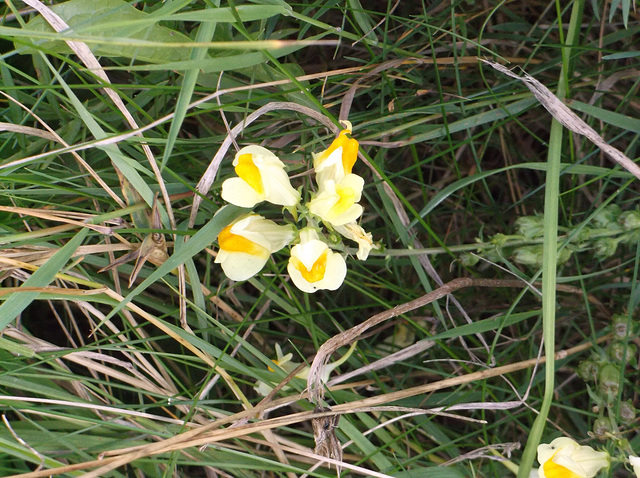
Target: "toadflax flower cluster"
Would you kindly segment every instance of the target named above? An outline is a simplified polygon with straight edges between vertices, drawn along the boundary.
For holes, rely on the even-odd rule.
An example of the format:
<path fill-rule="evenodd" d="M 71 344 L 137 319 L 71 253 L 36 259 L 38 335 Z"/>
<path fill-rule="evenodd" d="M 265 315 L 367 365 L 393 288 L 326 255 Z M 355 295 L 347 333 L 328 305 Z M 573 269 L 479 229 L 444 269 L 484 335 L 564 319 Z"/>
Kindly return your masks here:
<path fill-rule="evenodd" d="M 351 124 L 345 121 L 345 128 L 325 151 L 312 155 L 316 187 L 306 203 L 302 204 L 302 193 L 292 187 L 283 162 L 268 149 L 253 144 L 238 151 L 233 162 L 237 176 L 224 181 L 222 185 L 222 199 L 234 205 L 251 209 L 264 202 L 280 206 L 291 212 L 294 218 L 307 222 L 302 229 L 291 223 L 279 224 L 253 212 L 240 217 L 222 230 L 218 237 L 219 250 L 215 262 L 220 264 L 226 276 L 233 280 L 247 280 L 262 270 L 271 254 L 291 245 L 287 270 L 292 281 L 301 291 L 311 293 L 321 290 L 337 290 L 344 281 L 347 270 L 344 255 L 334 249 L 341 249 L 341 241 L 329 240 L 322 226 L 357 244 L 358 250 L 356 255 L 359 260 L 366 260 L 373 246 L 372 235 L 364 230 L 357 222 L 364 212 L 360 202 L 365 179 L 351 172 L 357 159 L 359 144 L 351 135 Z"/>

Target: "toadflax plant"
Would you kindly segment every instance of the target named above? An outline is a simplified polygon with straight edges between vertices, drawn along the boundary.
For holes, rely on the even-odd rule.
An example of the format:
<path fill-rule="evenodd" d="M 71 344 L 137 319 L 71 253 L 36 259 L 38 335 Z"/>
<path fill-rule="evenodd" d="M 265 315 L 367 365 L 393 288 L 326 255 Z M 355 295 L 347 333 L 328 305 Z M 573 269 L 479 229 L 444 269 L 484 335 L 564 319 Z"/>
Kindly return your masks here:
<path fill-rule="evenodd" d="M 235 156 L 233 163 L 237 177 L 226 179 L 222 185 L 222 198 L 229 203 L 250 209 L 263 202 L 285 207 L 295 219 L 307 223 L 300 228 L 283 217 L 285 224 L 281 225 L 254 213 L 242 216 L 223 229 L 218 236 L 219 251 L 215 262 L 220 264 L 226 276 L 233 280 L 246 280 L 260 272 L 272 254 L 291 245 L 287 270 L 294 285 L 304 292 L 313 293 L 319 290 L 336 290 L 343 284 L 347 270 L 344 255 L 335 249 L 343 249 L 342 244 L 328 239 L 328 233 L 334 232 L 358 245 L 357 258 L 365 261 L 374 245 L 371 234 L 366 232 L 357 222 L 364 212 L 360 202 L 365 179 L 351 172 L 357 160 L 359 142 L 351 137 L 352 125 L 345 121 L 344 128 L 326 150 L 314 155 L 313 161 L 316 187 L 308 202 L 302 203 L 302 194 L 292 186 L 283 162 L 273 153 L 264 147 L 253 145 L 242 148 Z"/>

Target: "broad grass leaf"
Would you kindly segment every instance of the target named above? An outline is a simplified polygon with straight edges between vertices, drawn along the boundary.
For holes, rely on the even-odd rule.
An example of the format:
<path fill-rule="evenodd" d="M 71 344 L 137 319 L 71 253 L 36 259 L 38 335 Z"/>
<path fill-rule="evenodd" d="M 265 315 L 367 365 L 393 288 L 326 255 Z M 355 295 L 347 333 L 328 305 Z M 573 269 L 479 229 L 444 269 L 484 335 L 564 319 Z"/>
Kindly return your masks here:
<path fill-rule="evenodd" d="M 102 0 L 98 2 L 91 0 L 73 0 L 50 7 L 54 12 L 67 22 L 75 34 L 86 35 L 98 39 L 120 40 L 116 43 L 86 42 L 96 56 L 133 58 L 139 61 L 157 64 L 183 61 L 188 55 L 183 44 L 194 42 L 191 38 L 175 30 L 159 25 L 159 21 L 192 21 L 222 23 L 236 23 L 238 18 L 244 22 L 263 20 L 278 15 L 288 15 L 290 10 L 287 5 L 242 5 L 237 7 L 237 18 L 231 8 L 214 8 L 192 12 L 173 13 L 169 10 L 164 14 L 162 9 L 152 13 L 147 13 L 136 8 L 124 0 Z M 38 37 L 37 33 L 54 31 L 42 16 L 37 16 L 27 24 L 27 28 L 34 32 L 34 38 Z M 69 53 L 71 49 L 62 41 L 45 41 L 42 46 L 47 50 L 60 53 Z M 134 46 L 127 44 L 127 40 L 141 40 L 157 43 L 157 46 Z M 173 42 L 182 44 L 172 47 Z"/>
<path fill-rule="evenodd" d="M 144 62 L 159 63 L 183 60 L 185 56 L 184 46 L 175 47 L 165 46 L 174 43 L 191 43 L 191 39 L 183 34 L 157 24 L 158 20 L 152 15 L 139 10 L 123 0 L 102 0 L 98 2 L 91 0 L 73 0 L 50 7 L 73 29 L 74 34 L 86 35 L 98 39 L 121 39 L 123 44 L 86 42 L 94 54 L 100 56 L 134 58 Z M 34 32 L 34 38 L 40 32 L 52 32 L 53 30 L 42 16 L 37 16 L 27 24 L 27 28 Z M 72 50 L 62 41 L 46 41 L 42 47 L 53 52 L 68 53 Z M 126 39 L 133 39 L 157 42 L 158 47 L 134 47 L 126 44 Z"/>

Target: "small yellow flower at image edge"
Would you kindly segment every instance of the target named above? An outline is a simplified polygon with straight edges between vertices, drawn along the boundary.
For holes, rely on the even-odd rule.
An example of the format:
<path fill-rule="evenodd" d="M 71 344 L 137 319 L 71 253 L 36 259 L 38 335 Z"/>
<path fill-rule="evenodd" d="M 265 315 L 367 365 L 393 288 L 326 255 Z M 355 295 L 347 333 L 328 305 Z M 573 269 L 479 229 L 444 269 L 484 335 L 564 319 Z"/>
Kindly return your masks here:
<path fill-rule="evenodd" d="M 276 359 L 272 359 L 272 362 L 288 374 L 298 367 L 300 364 L 292 361 L 293 355 L 292 353 L 285 354 L 284 356 L 280 344 L 275 344 L 276 354 Z M 262 396 L 268 395 L 273 390 L 272 386 L 262 381 L 257 381 L 253 387 L 256 392 Z M 269 371 L 274 372 L 273 368 L 269 367 Z M 286 387 L 282 390 L 289 388 L 291 387 Z M 299 374 L 295 376 L 298 377 Z"/>
<path fill-rule="evenodd" d="M 631 455 L 630 457 L 629 455 L 629 461 L 637 478 L 640 478 L 640 457 L 635 456 Z"/>
<path fill-rule="evenodd" d="M 538 478 L 593 478 L 601 469 L 609 467 L 610 463 L 610 455 L 605 451 L 599 452 L 588 446 L 582 446 L 572 439 L 565 437 L 560 437 L 555 439 L 549 444 L 540 444 L 537 449 L 538 459 L 540 466 L 538 473 Z"/>
<path fill-rule="evenodd" d="M 300 363 L 292 361 L 293 354 L 289 353 L 284 356 L 280 344 L 275 344 L 276 354 L 276 359 L 272 359 L 272 362 L 288 374 L 298 367 Z M 329 379 L 331 372 L 336 368 L 344 363 L 351 355 L 355 349 L 357 341 L 352 343 L 347 352 L 339 359 L 332 363 L 327 364 L 323 370 L 322 383 L 326 383 Z M 262 396 L 266 396 L 273 390 L 272 386 L 262 381 L 257 381 L 253 387 L 256 392 Z M 295 376 L 295 378 L 306 380 L 310 370 L 310 366 L 306 365 Z M 288 385 L 282 388 L 283 391 L 291 388 Z M 274 371 L 270 366 L 269 371 Z"/>

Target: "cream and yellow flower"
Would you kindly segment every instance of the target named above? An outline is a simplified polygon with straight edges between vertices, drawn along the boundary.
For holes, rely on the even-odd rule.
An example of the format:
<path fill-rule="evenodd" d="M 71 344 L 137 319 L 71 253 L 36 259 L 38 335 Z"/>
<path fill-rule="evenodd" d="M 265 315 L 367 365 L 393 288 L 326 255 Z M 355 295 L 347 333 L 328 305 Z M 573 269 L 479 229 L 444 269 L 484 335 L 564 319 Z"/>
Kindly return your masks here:
<path fill-rule="evenodd" d="M 300 364 L 292 361 L 293 353 L 283 354 L 280 345 L 276 343 L 275 347 L 276 351 L 276 359 L 272 359 L 272 362 L 288 374 L 298 367 Z M 325 366 L 323 370 L 322 382 L 326 384 L 332 371 L 346 361 L 355 349 L 357 342 L 353 342 L 346 354 L 336 361 Z M 254 387 L 255 391 L 262 396 L 268 395 L 274 387 L 262 381 L 257 381 Z M 295 378 L 306 380 L 311 367 L 307 365 L 301 369 L 301 371 L 295 375 Z M 291 387 L 286 386 L 281 389 L 286 390 Z M 268 369 L 273 372 L 274 370 L 270 368 Z"/>
<path fill-rule="evenodd" d="M 539 478 L 593 478 L 600 470 L 609 466 L 610 462 L 610 455 L 606 452 L 598 452 L 588 446 L 582 446 L 570 438 L 564 437 L 555 438 L 550 444 L 542 444 L 537 447 L 538 460 L 541 466 L 538 470 L 538 474 Z"/>
<path fill-rule="evenodd" d="M 264 266 L 272 253 L 281 249 L 287 245 L 294 239 L 296 231 L 294 225 L 279 225 L 256 214 L 250 214 L 240 218 L 222 230 L 218 236 L 219 249 L 215 262 L 220 264 L 226 276 L 237 281 L 246 280 L 259 272 Z"/>
<path fill-rule="evenodd" d="M 287 207 L 295 206 L 300 200 L 300 193 L 292 187 L 284 165 L 277 156 L 265 148 L 257 145 L 251 145 L 241 149 L 236 155 L 233 164 L 238 177 L 230 178 L 224 181 L 222 185 L 222 198 L 226 201 L 237 206 L 250 208 L 263 201 Z"/>
<path fill-rule="evenodd" d="M 357 159 L 359 144 L 357 140 L 346 136 L 351 133 L 351 123 L 344 121 L 346 129 L 342 130 L 326 151 L 313 155 L 314 159 L 314 168 L 316 175 L 317 184 L 322 188 L 323 184 L 328 180 L 332 180 L 337 183 L 341 181 L 343 177 L 351 173 L 354 165 Z"/>
<path fill-rule="evenodd" d="M 636 476 L 636 477 L 640 478 L 640 457 L 633 456 L 629 456 L 629 461 L 631 465 Z"/>
<path fill-rule="evenodd" d="M 367 232 L 360 226 L 354 222 L 352 222 L 338 226 L 334 226 L 334 229 L 340 234 L 346 238 L 358 243 L 358 251 L 356 255 L 359 260 L 366 260 L 373 246 L 373 241 L 372 234 Z"/>
<path fill-rule="evenodd" d="M 341 182 L 335 183 L 332 179 L 327 180 L 307 205 L 310 212 L 319 217 L 326 223 L 336 226 L 340 226 L 354 221 L 362 215 L 363 209 L 361 205 L 357 204 L 361 197 L 364 181 L 361 177 L 353 174 L 348 174 L 342 178 Z"/>
<path fill-rule="evenodd" d="M 283 356 L 282 350 L 279 344 L 275 344 L 276 354 L 276 359 L 272 359 L 272 362 L 288 374 L 301 364 L 292 361 L 293 354 L 289 353 Z M 269 394 L 273 388 L 272 386 L 262 381 L 257 381 L 254 387 L 253 387 L 256 392 L 262 396 L 265 396 Z M 268 369 L 272 372 L 275 370 L 270 367 Z"/>
<path fill-rule="evenodd" d="M 331 250 L 326 243 L 320 240 L 314 228 L 308 227 L 300 230 L 300 243 L 291 248 L 291 255 L 287 269 L 295 285 L 304 292 L 313 293 L 320 289 L 335 290 L 339 288 L 343 282 L 346 275 L 346 264 L 344 258 L 339 254 Z"/>

